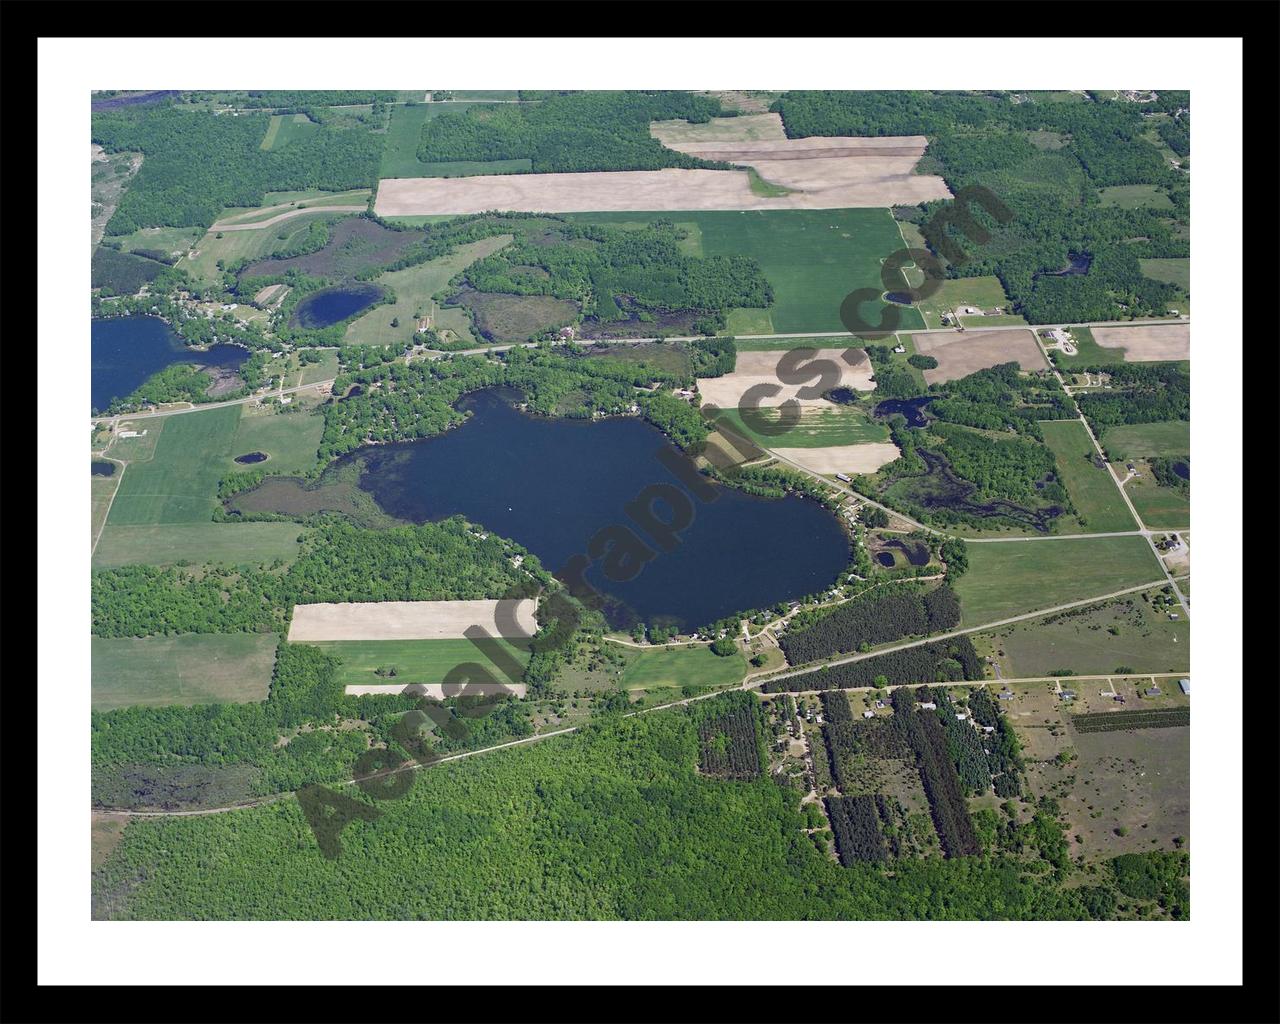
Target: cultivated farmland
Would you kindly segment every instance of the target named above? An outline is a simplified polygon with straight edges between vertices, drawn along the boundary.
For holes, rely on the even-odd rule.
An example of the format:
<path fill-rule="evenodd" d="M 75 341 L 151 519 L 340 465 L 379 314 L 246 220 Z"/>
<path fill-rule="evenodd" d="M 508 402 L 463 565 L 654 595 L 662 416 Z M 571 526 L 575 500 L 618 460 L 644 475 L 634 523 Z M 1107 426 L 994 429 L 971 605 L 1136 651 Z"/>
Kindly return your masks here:
<path fill-rule="evenodd" d="M 1058 476 L 1070 495 L 1080 521 L 1080 529 L 1089 532 L 1118 532 L 1137 529 L 1136 525 L 1110 472 L 1105 465 L 1097 465 L 1094 460 L 1102 461 L 1095 451 L 1084 424 L 1078 420 L 1058 420 L 1041 422 L 1045 443 L 1054 453 Z"/>
<path fill-rule="evenodd" d="M 955 585 L 962 606 L 962 625 L 973 626 L 1030 611 L 1047 608 L 1161 579 L 1163 574 L 1143 536 L 1124 536 L 1017 542 L 975 543 L 968 544 L 969 569 Z"/>
<path fill-rule="evenodd" d="M 224 702 L 257 702 L 267 697 L 278 638 L 273 634 L 234 633 L 230 634 L 191 634 L 168 637 L 120 638 L 92 637 L 92 708 L 102 710 L 133 705 L 188 705 Z"/>
<path fill-rule="evenodd" d="M 1190 358 L 1190 324 L 1166 324 L 1162 325 L 1142 325 L 1118 327 L 1092 327 L 1093 338 L 1100 347 L 1124 349 L 1125 362 L 1185 360 Z"/>
<path fill-rule="evenodd" d="M 288 637 L 290 642 L 311 642 L 329 640 L 414 640 L 462 638 L 470 627 L 480 627 L 490 635 L 508 638 L 530 637 L 538 630 L 534 614 L 536 600 L 429 601 L 304 604 L 295 607 Z"/>
<path fill-rule="evenodd" d="M 1190 451 L 1190 423 L 1187 419 L 1139 424 L 1125 424 L 1107 427 L 1100 440 L 1113 459 L 1146 458 L 1165 456 L 1187 455 Z"/>
<path fill-rule="evenodd" d="M 927 384 L 942 383 L 959 379 L 980 370 L 1015 360 L 1023 371 L 1043 370 L 1046 364 L 1031 330 L 1005 330 L 985 331 L 969 330 L 965 332 L 915 334 L 911 336 L 917 353 L 938 359 L 938 367 L 922 371 Z"/>
<path fill-rule="evenodd" d="M 710 403 L 725 409 L 742 407 L 745 396 L 751 389 L 765 384 L 777 389 L 773 395 L 760 394 L 757 400 L 758 407 L 772 409 L 794 398 L 801 406 L 833 410 L 837 405 L 822 397 L 797 397 L 801 390 L 813 390 L 817 374 L 816 369 L 803 384 L 783 384 L 779 378 L 779 365 L 786 356 L 785 351 L 739 352 L 734 372 L 716 378 L 700 379 L 697 386 L 705 404 Z M 797 371 L 801 373 L 807 364 L 820 359 L 840 369 L 839 381 L 822 383 L 829 388 L 844 387 L 863 392 L 874 391 L 873 368 L 864 350 L 817 349 L 806 351 Z M 852 361 L 844 357 L 847 351 Z"/>

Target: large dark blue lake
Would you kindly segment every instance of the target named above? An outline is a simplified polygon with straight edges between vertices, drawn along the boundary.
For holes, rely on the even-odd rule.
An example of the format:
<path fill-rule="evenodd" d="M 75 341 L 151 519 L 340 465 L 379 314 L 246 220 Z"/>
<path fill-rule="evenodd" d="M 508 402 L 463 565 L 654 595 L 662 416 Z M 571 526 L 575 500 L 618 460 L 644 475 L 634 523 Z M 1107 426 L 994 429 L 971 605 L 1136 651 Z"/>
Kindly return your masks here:
<path fill-rule="evenodd" d="M 337 323 L 372 305 L 382 297 L 382 288 L 367 284 L 355 284 L 323 289 L 304 298 L 297 306 L 291 319 L 292 325 L 310 329 L 323 328 Z"/>
<path fill-rule="evenodd" d="M 241 346 L 221 344 L 199 351 L 188 348 L 163 320 L 152 316 L 131 316 L 127 317 L 93 320 L 91 324 L 91 405 L 94 410 L 105 410 L 114 399 L 126 397 L 151 376 L 164 368 L 179 362 L 191 363 L 204 367 L 239 367 L 251 353 Z"/>
<path fill-rule="evenodd" d="M 525 546 L 551 571 L 559 574 L 571 556 L 586 553 L 589 540 L 603 528 L 617 524 L 631 527 L 657 554 L 628 582 L 607 581 L 597 560 L 584 576 L 593 586 L 621 604 L 606 612 L 614 626 L 627 626 L 636 619 L 693 630 L 735 611 L 767 606 L 820 591 L 832 583 L 847 565 L 850 547 L 843 529 L 831 514 L 814 501 L 795 496 L 772 500 L 717 486 L 714 501 L 700 502 L 656 456 L 671 444 L 656 428 L 636 418 L 612 418 L 593 422 L 527 415 L 490 389 L 467 396 L 461 406 L 473 414 L 466 424 L 431 439 L 365 448 L 350 457 L 364 462 L 361 484 L 387 513 L 417 523 L 459 514 Z M 626 514 L 625 508 L 646 486 L 661 483 L 681 487 L 694 507 L 694 517 L 672 553 L 659 551 Z M 669 520 L 670 509 L 658 501 L 656 515 Z"/>

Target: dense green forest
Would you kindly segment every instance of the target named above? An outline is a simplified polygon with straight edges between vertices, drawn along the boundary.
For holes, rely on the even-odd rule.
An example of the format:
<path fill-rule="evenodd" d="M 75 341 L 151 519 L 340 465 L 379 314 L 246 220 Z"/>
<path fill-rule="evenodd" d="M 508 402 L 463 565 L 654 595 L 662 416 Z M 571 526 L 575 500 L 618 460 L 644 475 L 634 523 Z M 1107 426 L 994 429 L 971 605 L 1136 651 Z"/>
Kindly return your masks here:
<path fill-rule="evenodd" d="M 928 242 L 935 251 L 958 245 L 965 258 L 950 262 L 948 277 L 998 275 L 1016 310 L 1034 324 L 1162 315 L 1180 293 L 1175 286 L 1142 277 L 1139 258 L 1188 256 L 1189 243 L 1178 227 L 1190 223 L 1186 173 L 1167 164 L 1156 147 L 1142 136 L 1147 127 L 1141 105 L 1115 101 L 1033 102 L 1004 93 L 893 91 L 795 91 L 784 94 L 773 106 L 782 116 L 788 137 L 927 134 L 931 143 L 918 171 L 941 174 L 954 194 L 969 186 L 985 186 L 1013 215 L 1003 225 L 978 205 L 975 220 L 992 233 L 989 241 L 961 237 L 952 229 Z M 1102 208 L 1097 190 L 1111 185 L 1154 185 L 1172 200 L 1173 210 Z M 1075 253 L 1091 259 L 1087 273 L 1057 276 Z M 954 204 L 946 200 L 905 215 L 923 225 L 935 211 Z M 1060 139 L 1057 148 L 1039 148 L 1037 139 Z M 1166 132 L 1177 141 L 1179 130 L 1166 128 Z"/>
<path fill-rule="evenodd" d="M 924 683 L 981 679 L 983 675 L 982 663 L 968 636 L 962 636 L 830 666 L 781 678 L 765 680 L 761 687 L 764 693 L 867 687 L 887 684 Z"/>
<path fill-rule="evenodd" d="M 625 319 L 635 311 L 654 312 L 691 311 L 720 314 L 731 307 L 766 307 L 773 302 L 773 292 L 754 258 L 743 256 L 714 256 L 698 259 L 682 255 L 677 245 L 685 233 L 669 221 L 657 221 L 640 230 L 627 230 L 601 225 L 564 225 L 557 230 L 554 242 L 545 237 L 520 241 L 471 265 L 458 277 L 479 291 L 521 295 L 546 295 L 579 301 L 584 317 L 603 323 Z"/>
<path fill-rule="evenodd" d="M 375 186 L 383 141 L 366 125 L 344 128 L 320 126 L 283 148 L 266 151 L 259 148 L 270 120 L 267 115 L 220 115 L 168 103 L 93 112 L 91 138 L 108 152 L 142 151 L 144 161 L 107 226 L 108 235 L 123 235 L 148 226 L 209 226 L 226 207 L 261 205 L 265 192 L 312 189 L 337 190 Z"/>
<path fill-rule="evenodd" d="M 1110 390 L 1089 392 L 1079 395 L 1078 404 L 1096 434 L 1106 426 L 1190 419 L 1190 373 L 1177 363 L 1122 363 L 1114 365 L 1089 367 L 1088 372 L 1097 373 L 1102 372 L 1110 375 Z"/>
<path fill-rule="evenodd" d="M 940 632 L 958 625 L 960 618 L 959 602 L 952 590 L 944 585 L 929 591 L 909 589 L 919 585 L 900 584 L 884 587 L 841 605 L 802 629 L 790 628 L 780 639 L 779 643 L 790 664 L 800 664 L 889 642 L 908 636 Z"/>
<path fill-rule="evenodd" d="M 723 113 L 718 100 L 683 92 L 591 91 L 548 96 L 535 104 L 480 104 L 457 113 L 445 113 L 425 121 L 417 154 L 421 162 L 484 161 L 530 159 L 532 173 L 631 170 L 654 170 L 669 167 L 729 167 L 670 150 L 649 135 L 650 121 L 681 118 L 701 124 Z"/>
<path fill-rule="evenodd" d="M 376 803 L 356 790 L 349 791 L 377 820 L 353 822 L 342 831 L 340 856 L 323 858 L 294 800 L 228 814 L 136 821 L 93 881 L 94 917 L 193 919 L 269 918 L 476 919 L 1083 919 L 1091 916 L 1084 902 L 1035 863 L 993 851 L 981 856 L 898 860 L 891 875 L 865 862 L 842 867 L 828 860 L 803 833 L 797 793 L 768 778 L 725 781 L 699 775 L 699 734 L 691 713 L 675 710 L 592 725 L 578 735 L 430 768 L 404 798 Z"/>
<path fill-rule="evenodd" d="M 321 517 L 303 533 L 300 555 L 291 565 L 251 566 L 157 567 L 137 565 L 93 571 L 91 588 L 92 634 L 105 637 L 167 635 L 180 633 L 273 632 L 284 630 L 295 603 L 366 601 L 470 600 L 499 598 L 531 578 L 545 583 L 550 580 L 535 556 L 518 545 L 490 533 L 485 536 L 459 516 L 436 522 L 374 530 L 361 529 L 333 516 Z M 513 556 L 524 555 L 520 569 L 512 565 Z"/>

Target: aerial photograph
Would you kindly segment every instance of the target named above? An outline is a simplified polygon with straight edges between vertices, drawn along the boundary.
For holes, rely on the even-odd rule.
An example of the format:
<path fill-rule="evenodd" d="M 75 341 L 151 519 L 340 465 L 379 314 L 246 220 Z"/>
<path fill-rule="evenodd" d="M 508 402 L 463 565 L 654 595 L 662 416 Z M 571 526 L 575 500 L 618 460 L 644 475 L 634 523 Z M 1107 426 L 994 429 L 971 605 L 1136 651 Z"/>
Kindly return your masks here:
<path fill-rule="evenodd" d="M 1191 90 L 248 89 L 88 90 L 91 294 L 66 293 L 64 312 L 91 333 L 90 778 L 76 799 L 90 798 L 86 919 L 105 921 L 1191 921 Z M 255 85 L 250 64 L 220 72 Z"/>

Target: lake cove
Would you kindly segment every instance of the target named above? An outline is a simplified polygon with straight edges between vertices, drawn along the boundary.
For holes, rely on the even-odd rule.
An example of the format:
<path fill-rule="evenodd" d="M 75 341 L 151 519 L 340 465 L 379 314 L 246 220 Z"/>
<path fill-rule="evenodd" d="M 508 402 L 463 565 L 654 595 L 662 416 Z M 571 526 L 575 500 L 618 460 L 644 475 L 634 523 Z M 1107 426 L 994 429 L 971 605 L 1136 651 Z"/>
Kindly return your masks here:
<path fill-rule="evenodd" d="M 587 554 L 589 541 L 603 528 L 622 525 L 635 532 L 655 554 L 632 580 L 617 582 L 605 579 L 599 558 L 594 558 L 584 578 L 602 594 L 621 603 L 606 612 L 612 624 L 622 628 L 637 620 L 691 630 L 737 611 L 768 606 L 821 591 L 835 581 L 849 561 L 849 541 L 837 520 L 817 502 L 796 496 L 770 500 L 709 483 L 715 499 L 703 502 L 657 458 L 671 444 L 655 427 L 637 418 L 617 417 L 593 421 L 533 416 L 518 410 L 493 389 L 469 394 L 458 405 L 472 415 L 466 423 L 434 438 L 367 447 L 343 457 L 363 465 L 359 483 L 389 515 L 418 523 L 459 514 L 530 549 L 549 571 L 559 573 L 573 555 Z M 665 551 L 625 511 L 647 486 L 676 485 L 693 507 L 692 521 L 680 534 L 673 550 Z M 657 499 L 654 516 L 666 522 L 672 518 L 672 507 Z"/>
<path fill-rule="evenodd" d="M 94 410 L 106 410 L 113 400 L 125 398 L 154 374 L 175 363 L 190 363 L 202 368 L 221 368 L 232 370 L 239 367 L 251 354 L 248 349 L 236 345 L 216 344 L 203 351 L 187 347 L 162 319 L 152 316 L 130 316 L 91 320 L 91 405 Z"/>
<path fill-rule="evenodd" d="M 380 287 L 368 284 L 355 284 L 323 289 L 309 295 L 298 304 L 291 319 L 291 325 L 311 329 L 324 328 L 340 322 L 369 307 L 382 298 L 383 292 Z"/>

